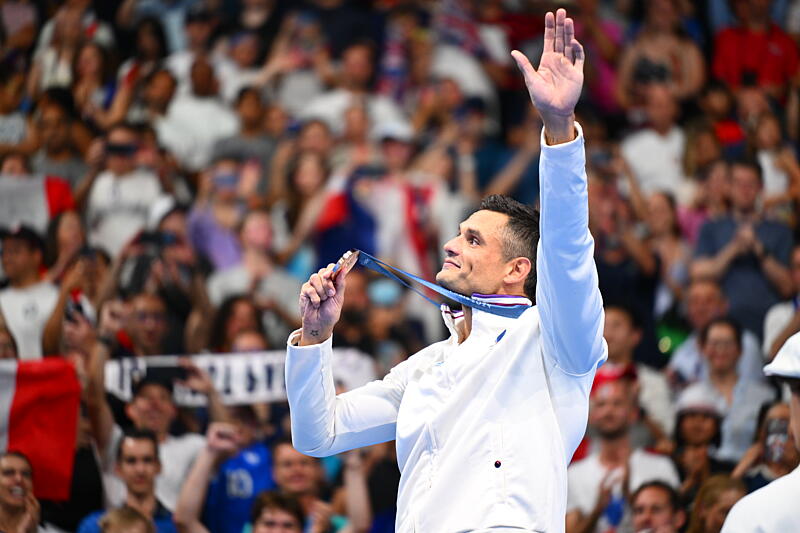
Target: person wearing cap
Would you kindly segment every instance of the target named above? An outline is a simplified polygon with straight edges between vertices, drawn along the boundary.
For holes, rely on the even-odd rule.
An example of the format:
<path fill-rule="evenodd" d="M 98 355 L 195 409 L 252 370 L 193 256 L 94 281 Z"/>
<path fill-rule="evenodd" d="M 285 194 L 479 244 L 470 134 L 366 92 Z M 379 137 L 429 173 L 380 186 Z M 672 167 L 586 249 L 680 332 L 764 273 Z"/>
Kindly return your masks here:
<path fill-rule="evenodd" d="M 466 298 L 463 313 L 445 306 L 440 310 L 450 338 L 429 346 L 394 367 L 385 378 L 336 396 L 332 368 L 332 333 L 342 311 L 347 276 L 333 277 L 333 264 L 312 275 L 300 294 L 303 326 L 288 339 L 285 370 L 294 448 L 307 455 L 324 456 L 395 439 L 401 479 L 398 491 L 396 531 L 563 531 L 567 496 L 567 466 L 584 433 L 588 414 L 588 395 L 596 369 L 608 356 L 603 334 L 603 308 L 588 221 L 587 179 L 583 132 L 573 117 L 583 84 L 584 49 L 574 38 L 574 22 L 561 10 L 546 14 L 543 51 L 538 72 L 520 51 L 513 54 L 523 73 L 531 100 L 542 117 L 541 213 L 506 196 L 490 196 L 453 231 L 457 233 L 443 247 L 445 258 L 436 282 Z M 516 318 L 499 309 L 511 310 Z"/>
<path fill-rule="evenodd" d="M 638 417 L 638 407 L 632 380 L 627 377 L 620 376 L 595 385 L 592 391 L 589 417 L 590 427 L 596 436 L 595 451 L 587 457 L 572 464 L 567 472 L 569 477 L 566 522 L 566 532 L 604 532 L 614 527 L 619 527 L 629 512 L 627 496 L 646 481 L 660 480 L 674 488 L 679 484 L 678 474 L 668 458 L 633 446 L 631 442 L 631 429 Z"/>
<path fill-rule="evenodd" d="M 7 286 L 0 291 L 0 317 L 13 336 L 18 348 L 19 359 L 40 359 L 43 354 L 43 336 L 46 324 L 54 310 L 59 297 L 59 291 L 52 283 L 42 280 L 44 241 L 33 229 L 24 225 L 18 225 L 0 232 L 2 269 L 7 279 Z"/>
<path fill-rule="evenodd" d="M 675 448 L 671 456 L 681 479 L 679 494 L 683 502 L 692 502 L 701 486 L 710 475 L 728 473 L 735 467 L 734 463 L 717 460 L 714 455 L 721 443 L 723 410 L 717 397 L 706 389 L 694 388 L 682 395 L 676 405 L 677 415 L 673 440 Z"/>
<path fill-rule="evenodd" d="M 731 509 L 723 526 L 722 533 L 789 532 L 800 531 L 800 507 L 798 497 L 800 493 L 800 465 L 791 472 L 743 498 Z M 764 375 L 780 380 L 788 390 L 790 395 L 790 422 L 793 432 L 795 446 L 800 450 L 800 333 L 796 333 L 788 339 L 778 352 L 772 362 L 764 368 Z"/>

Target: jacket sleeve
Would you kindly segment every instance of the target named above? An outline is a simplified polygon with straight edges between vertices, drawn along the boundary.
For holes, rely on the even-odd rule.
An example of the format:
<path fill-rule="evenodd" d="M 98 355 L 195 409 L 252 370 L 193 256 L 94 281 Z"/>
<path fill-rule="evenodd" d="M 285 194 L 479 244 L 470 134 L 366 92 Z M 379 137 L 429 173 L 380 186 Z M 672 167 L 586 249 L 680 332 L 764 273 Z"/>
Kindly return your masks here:
<path fill-rule="evenodd" d="M 397 415 L 405 386 L 408 360 L 396 366 L 384 379 L 372 382 L 351 391 L 336 395 L 332 369 L 332 337 L 320 344 L 301 347 L 293 345 L 293 340 L 299 337 L 299 331 L 292 334 L 289 340 L 285 369 L 286 388 L 290 410 L 293 446 L 299 451 L 307 455 L 321 457 L 332 455 L 348 450 L 395 439 Z"/>
<path fill-rule="evenodd" d="M 594 240 L 588 229 L 588 207 L 587 178 L 585 167 L 584 137 L 580 125 L 575 123 L 577 138 L 570 142 L 548 147 L 542 131 L 540 165 L 540 236 L 537 252 L 537 285 L 536 296 L 541 322 L 544 355 L 552 359 L 561 370 L 570 374 L 581 375 L 593 370 L 607 357 L 607 348 L 603 335 L 604 312 L 602 298 L 599 290 L 597 269 L 594 260 Z"/>

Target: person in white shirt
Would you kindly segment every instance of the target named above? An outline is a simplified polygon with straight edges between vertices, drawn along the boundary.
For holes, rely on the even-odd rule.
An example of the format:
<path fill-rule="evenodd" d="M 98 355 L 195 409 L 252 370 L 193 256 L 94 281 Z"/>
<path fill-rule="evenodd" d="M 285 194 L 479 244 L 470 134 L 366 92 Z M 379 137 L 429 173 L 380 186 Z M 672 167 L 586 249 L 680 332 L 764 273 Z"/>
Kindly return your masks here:
<path fill-rule="evenodd" d="M 602 336 L 603 310 L 588 223 L 587 181 L 582 129 L 574 121 L 574 111 L 583 83 L 584 48 L 574 39 L 574 24 L 563 9 L 545 16 L 544 50 L 537 71 L 519 51 L 513 55 L 524 75 L 529 94 L 544 123 L 540 164 L 541 213 L 503 196 L 489 196 L 444 247 L 446 259 L 436 278 L 440 285 L 473 298 L 463 312 L 441 309 L 451 337 L 428 347 L 393 368 L 385 378 L 337 396 L 331 366 L 333 328 L 339 318 L 344 297 L 345 275 L 331 279 L 333 264 L 310 277 L 300 293 L 302 328 L 291 335 L 287 347 L 286 378 L 294 446 L 305 455 L 322 456 L 395 439 L 401 479 L 398 493 L 396 531 L 563 531 L 567 497 L 567 465 L 584 434 L 588 413 L 588 397 L 596 367 L 607 358 L 607 349 Z M 521 311 L 516 319 L 483 310 L 486 302 Z"/>
<path fill-rule="evenodd" d="M 0 323 L 4 322 L 6 327 L 12 335 L 17 347 L 18 358 L 23 360 L 40 359 L 43 354 L 43 336 L 45 327 L 57 303 L 59 291 L 51 282 L 41 281 L 40 269 L 43 263 L 44 243 L 41 237 L 33 230 L 26 226 L 17 226 L 0 232 L 1 246 L 2 269 L 8 281 L 8 286 L 0 291 Z"/>
<path fill-rule="evenodd" d="M 797 504 L 800 491 L 800 466 L 790 473 L 774 481 L 740 500 L 730 511 L 722 528 L 722 533 L 762 533 L 800 531 L 800 508 Z M 786 341 L 772 362 L 764 368 L 765 375 L 780 379 L 788 388 L 790 395 L 790 424 L 794 429 L 793 433 L 795 446 L 800 450 L 800 387 L 800 333 L 796 333 Z"/>
<path fill-rule="evenodd" d="M 768 310 L 764 320 L 764 328 L 763 351 L 767 361 L 771 361 L 780 348 L 785 343 L 787 339 L 800 330 L 800 244 L 793 248 L 790 260 L 790 271 L 796 294 L 789 300 L 775 304 Z"/>
<path fill-rule="evenodd" d="M 566 520 L 566 532 L 604 532 L 630 520 L 630 510 L 626 496 L 647 481 L 660 480 L 672 487 L 678 487 L 679 477 L 670 459 L 632 446 L 630 439 L 630 430 L 637 417 L 637 404 L 632 385 L 629 380 L 623 378 L 605 382 L 592 392 L 590 415 L 590 424 L 597 436 L 596 452 L 570 466 L 568 472 L 568 496 Z M 622 486 L 627 478 L 627 487 Z"/>
<path fill-rule="evenodd" d="M 156 128 L 159 140 L 173 153 L 179 162 L 186 170 L 194 172 L 202 170 L 210 163 L 214 145 L 220 139 L 231 136 L 239 131 L 239 121 L 234 111 L 218 97 L 218 77 L 212 64 L 205 57 L 198 57 L 193 62 L 190 70 L 191 93 L 175 95 L 169 107 L 165 118 L 157 123 Z"/>
<path fill-rule="evenodd" d="M 129 240 L 146 226 L 151 204 L 157 200 L 161 193 L 161 187 L 158 177 L 151 171 L 138 167 L 135 158 L 138 149 L 139 135 L 128 125 L 118 125 L 109 130 L 104 148 L 105 156 L 105 170 L 97 174 L 88 176 L 89 183 L 80 186 L 89 187 L 87 213 L 90 245 L 103 249 L 113 256 L 117 255 Z"/>
<path fill-rule="evenodd" d="M 648 126 L 626 137 L 621 144 L 622 156 L 630 166 L 642 190 L 646 193 L 661 191 L 672 193 L 680 205 L 687 204 L 693 192 L 690 181 L 686 179 L 682 167 L 682 160 L 685 142 L 685 134 L 675 122 L 679 110 L 677 102 L 666 86 L 652 85 L 648 90 L 645 110 L 648 118 Z"/>

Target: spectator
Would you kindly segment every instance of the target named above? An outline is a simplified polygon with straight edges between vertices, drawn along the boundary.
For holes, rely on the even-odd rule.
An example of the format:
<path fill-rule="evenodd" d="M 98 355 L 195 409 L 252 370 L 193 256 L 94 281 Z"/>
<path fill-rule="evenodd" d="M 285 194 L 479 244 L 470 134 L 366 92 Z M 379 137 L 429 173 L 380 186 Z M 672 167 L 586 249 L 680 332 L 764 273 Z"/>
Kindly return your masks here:
<path fill-rule="evenodd" d="M 247 214 L 242 223 L 240 233 L 240 240 L 242 248 L 242 261 L 237 265 L 214 273 L 208 280 L 208 293 L 212 304 L 217 305 L 230 296 L 252 292 L 255 302 L 267 312 L 262 315 L 270 344 L 276 346 L 281 345 L 291 331 L 300 326 L 298 310 L 293 301 L 300 289 L 301 283 L 273 261 L 270 253 L 272 236 L 272 230 L 269 212 L 256 210 Z"/>
<path fill-rule="evenodd" d="M 604 531 L 611 527 L 617 527 L 629 513 L 629 503 L 625 495 L 645 482 L 653 480 L 661 480 L 674 487 L 678 486 L 678 476 L 669 459 L 631 446 L 629 432 L 636 419 L 636 404 L 631 385 L 625 380 L 620 379 L 607 382 L 593 389 L 590 406 L 590 425 L 598 436 L 597 451 L 570 466 L 568 470 L 568 496 L 566 522 L 567 533 L 577 532 Z"/>
<path fill-rule="evenodd" d="M 785 531 L 796 530 L 800 525 L 800 519 L 794 496 L 797 492 L 799 468 L 795 468 L 793 471 L 746 497 L 741 504 L 734 507 L 722 530 L 726 533 L 755 530 L 770 531 Z M 775 360 L 765 368 L 765 374 L 780 379 L 788 390 L 790 397 L 790 427 L 792 427 L 794 445 L 800 452 L 800 386 L 800 365 L 800 335 L 795 334 L 786 343 L 776 356 Z"/>
<path fill-rule="evenodd" d="M 40 506 L 33 493 L 32 470 L 31 464 L 24 454 L 14 451 L 0 452 L 0 528 L 11 533 L 34 533 L 38 532 Z"/>
<path fill-rule="evenodd" d="M 340 80 L 339 87 L 321 95 L 309 102 L 300 115 L 301 119 L 323 119 L 335 133 L 340 133 L 345 111 L 360 99 L 364 100 L 372 125 L 390 123 L 407 123 L 407 119 L 393 101 L 386 97 L 372 94 L 369 86 L 374 73 L 375 49 L 369 42 L 357 42 L 346 47 L 342 53 Z"/>
<path fill-rule="evenodd" d="M 771 305 L 792 294 L 792 283 L 788 267 L 792 241 L 790 232 L 785 225 L 763 219 L 758 203 L 763 185 L 761 169 L 757 163 L 747 160 L 741 160 L 734 163 L 732 169 L 731 201 L 732 210 L 729 215 L 707 222 L 702 228 L 695 252 L 695 260 L 691 267 L 692 278 L 707 278 L 719 281 L 730 304 L 729 312 L 731 316 L 757 335 L 761 335 L 764 315 Z"/>
<path fill-rule="evenodd" d="M 159 499 L 156 493 L 156 479 L 162 467 L 159 457 L 159 446 L 155 433 L 147 430 L 129 431 L 120 437 L 117 453 L 115 471 L 125 484 L 127 495 L 124 506 L 139 512 L 144 516 L 152 518 L 157 533 L 178 533 L 170 512 Z M 95 512 L 86 517 L 78 528 L 78 533 L 96 533 L 105 532 L 103 525 L 103 512 Z"/>
<path fill-rule="evenodd" d="M 72 85 L 72 92 L 76 107 L 82 117 L 92 126 L 96 129 L 100 128 L 104 129 L 113 123 L 113 117 L 110 112 L 117 89 L 117 85 L 114 78 L 114 67 L 111 63 L 108 52 L 97 43 L 87 42 L 78 47 L 73 64 Z"/>
<path fill-rule="evenodd" d="M 642 332 L 634 312 L 622 305 L 606 304 L 605 309 L 605 316 L 604 337 L 608 346 L 608 359 L 605 365 L 611 372 L 616 368 L 623 368 L 634 364 L 634 351 L 642 338 Z M 638 384 L 638 402 L 646 416 L 659 426 L 661 436 L 669 435 L 672 431 L 675 417 L 674 409 L 671 404 L 669 386 L 665 376 L 661 373 L 643 364 L 639 363 L 635 365 Z"/>
<path fill-rule="evenodd" d="M 680 504 L 677 493 L 673 487 L 661 481 L 649 481 L 638 487 L 631 497 L 631 502 L 633 530 L 637 532 L 644 531 L 652 531 L 660 533 L 678 533 L 686 522 L 686 515 Z"/>
<path fill-rule="evenodd" d="M 239 130 L 238 118 L 218 97 L 219 82 L 213 64 L 203 57 L 198 57 L 192 61 L 189 73 L 191 89 L 183 94 L 180 90 L 170 105 L 166 116 L 157 126 L 159 141 L 171 151 L 181 165 L 189 172 L 197 172 L 205 168 L 211 160 L 211 154 L 215 141 L 235 134 Z"/>
<path fill-rule="evenodd" d="M 645 91 L 644 108 L 648 121 L 644 128 L 627 136 L 621 143 L 621 154 L 629 165 L 643 192 L 647 194 L 658 191 L 670 192 L 681 205 L 688 203 L 692 196 L 691 184 L 684 175 L 681 163 L 685 145 L 685 134 L 677 122 L 679 108 L 675 98 L 664 85 L 652 84 Z"/>
<path fill-rule="evenodd" d="M 276 528 L 281 528 L 282 533 L 301 533 L 304 529 L 304 517 L 302 508 L 298 500 L 291 496 L 276 491 L 261 493 L 254 505 L 251 513 L 253 528 L 253 533 L 271 533 Z"/>
<path fill-rule="evenodd" d="M 709 478 L 700 489 L 696 500 L 694 504 L 686 533 L 719 533 L 731 508 L 746 494 L 745 486 L 741 481 L 725 475 L 716 475 Z"/>
<path fill-rule="evenodd" d="M 751 149 L 756 157 L 763 171 L 763 207 L 768 216 L 787 222 L 790 216 L 793 202 L 797 199 L 800 188 L 800 165 L 792 147 L 784 143 L 783 134 L 778 117 L 771 113 L 765 113 L 760 116 L 755 124 L 751 142 Z"/>
<path fill-rule="evenodd" d="M 796 245 L 792 250 L 790 268 L 795 293 L 790 301 L 776 303 L 767 311 L 764 321 L 764 339 L 763 348 L 766 360 L 771 361 L 780 348 L 785 343 L 787 339 L 800 330 L 800 245 Z"/>
<path fill-rule="evenodd" d="M 48 22 L 40 35 L 37 51 L 34 56 L 32 68 L 28 78 L 28 95 L 32 98 L 38 97 L 42 91 L 54 87 L 68 88 L 72 81 L 72 66 L 78 47 L 83 39 L 81 24 L 81 11 L 72 7 L 66 6 L 58 10 L 54 18 Z M 49 35 L 45 32 L 50 27 Z"/>
<path fill-rule="evenodd" d="M 88 168 L 73 138 L 73 120 L 68 114 L 65 108 L 55 103 L 48 103 L 39 107 L 39 113 L 36 125 L 41 143 L 41 148 L 32 156 L 31 165 L 34 172 L 49 175 L 58 176 L 68 181 L 74 190 L 88 170 Z"/>
<path fill-rule="evenodd" d="M 136 87 L 144 80 L 161 68 L 164 60 L 168 53 L 166 38 L 163 27 L 157 18 L 147 16 L 138 20 L 134 30 L 135 50 L 133 56 L 122 63 L 117 72 L 117 81 L 123 85 L 128 84 Z"/>
<path fill-rule="evenodd" d="M 734 5 L 734 11 L 739 25 L 721 30 L 715 37 L 712 70 L 714 76 L 728 84 L 732 89 L 736 90 L 744 86 L 757 84 L 765 89 L 773 97 L 780 100 L 784 97 L 789 83 L 798 72 L 798 57 L 797 46 L 783 30 L 771 21 L 769 9 L 771 2 L 736 1 Z"/>
<path fill-rule="evenodd" d="M 716 474 L 729 474 L 733 469 L 735 464 L 716 459 L 715 455 L 721 444 L 723 415 L 716 397 L 704 390 L 695 389 L 682 395 L 677 405 L 677 418 L 675 427 L 673 460 L 681 480 L 679 491 L 681 501 L 688 505 L 694 501 L 699 489 L 709 476 Z"/>
<path fill-rule="evenodd" d="M 242 529 L 251 519 L 251 511 L 258 494 L 275 486 L 272 480 L 270 452 L 263 443 L 257 442 L 255 412 L 242 406 L 235 415 L 236 425 L 216 423 L 209 428 L 206 438 L 206 446 L 197 457 L 182 490 L 176 510 L 176 521 L 180 528 L 188 533 L 241 533 Z M 205 520 L 201 521 L 201 512 L 205 506 Z"/>
<path fill-rule="evenodd" d="M 59 291 L 51 282 L 41 280 L 41 271 L 43 267 L 44 243 L 41 237 L 27 226 L 17 226 L 0 232 L 2 265 L 8 284 L 6 288 L 0 290 L 0 313 L 7 328 L 12 334 L 17 345 L 20 359 L 40 359 L 43 354 L 43 337 L 46 324 L 57 303 Z"/>
<path fill-rule="evenodd" d="M 742 342 L 741 328 L 729 318 L 718 318 L 711 321 L 700 334 L 700 346 L 708 365 L 708 377 L 686 388 L 679 398 L 679 404 L 686 395 L 701 394 L 714 398 L 720 412 L 724 413 L 722 428 L 722 442 L 716 454 L 717 460 L 738 461 L 748 448 L 756 431 L 758 412 L 762 405 L 774 400 L 774 393 L 772 389 L 756 381 L 742 379 L 737 372 L 737 363 L 741 356 Z"/>
<path fill-rule="evenodd" d="M 45 244 L 45 263 L 49 268 L 47 276 L 49 280 L 58 280 L 65 272 L 76 256 L 86 245 L 86 235 L 80 215 L 77 211 L 71 210 L 60 213 L 51 219 L 48 226 Z"/>
<path fill-rule="evenodd" d="M 88 191 L 87 212 L 90 244 L 108 251 L 112 256 L 116 256 L 127 242 L 146 225 L 150 205 L 160 196 L 161 188 L 157 175 L 146 169 L 138 167 L 135 157 L 138 150 L 140 141 L 138 133 L 129 125 L 121 124 L 109 129 L 104 145 L 96 145 L 92 148 L 100 152 L 99 158 L 104 159 L 103 164 L 87 176 L 81 186 L 82 190 Z"/>
<path fill-rule="evenodd" d="M 275 149 L 275 141 L 266 133 L 264 125 L 265 107 L 260 93 L 255 87 L 243 87 L 236 96 L 235 107 L 239 120 L 240 128 L 239 132 L 231 136 L 220 139 L 213 146 L 213 159 L 231 158 L 243 161 L 257 161 L 260 178 L 256 190 L 260 195 L 264 195 L 271 189 L 268 179 L 273 153 Z"/>
<path fill-rule="evenodd" d="M 186 39 L 184 45 L 177 48 L 170 45 L 171 52 L 166 61 L 166 66 L 172 73 L 178 82 L 178 89 L 182 95 L 192 90 L 190 81 L 192 65 L 196 60 L 209 55 L 211 47 L 211 40 L 215 25 L 214 14 L 204 0 L 193 0 L 190 5 L 186 3 L 179 7 L 185 9 L 185 14 L 182 18 L 184 32 Z M 174 42 L 174 30 L 162 19 L 170 43 Z M 215 55 L 213 59 L 215 72 L 221 65 L 220 57 Z"/>
<path fill-rule="evenodd" d="M 209 333 L 208 346 L 214 352 L 231 352 L 234 341 L 239 334 L 248 331 L 254 330 L 266 338 L 263 332 L 263 324 L 260 318 L 260 313 L 250 297 L 240 295 L 229 297 L 222 302 L 217 309 L 212 322 Z"/>
<path fill-rule="evenodd" d="M 185 0 L 178 2 L 159 0 L 126 0 L 120 4 L 116 13 L 116 24 L 123 29 L 131 29 L 135 24 L 139 29 L 143 20 L 156 20 L 163 29 L 162 33 L 166 36 L 169 46 L 165 51 L 176 52 L 183 50 L 187 46 L 185 29 L 184 25 L 189 8 L 196 4 L 203 2 L 195 0 Z"/>
<path fill-rule="evenodd" d="M 48 46 L 56 42 L 58 35 L 59 14 L 65 11 L 70 11 L 70 30 L 76 30 L 82 40 L 91 40 L 110 50 L 114 45 L 114 34 L 112 28 L 105 22 L 100 20 L 92 8 L 90 0 L 69 0 L 64 7 L 57 12 L 55 17 L 44 24 L 38 37 L 35 54 L 40 54 Z"/>
<path fill-rule="evenodd" d="M 775 403 L 766 410 L 758 434 L 758 440 L 744 455 L 732 474 L 733 477 L 741 478 L 746 484 L 748 493 L 752 493 L 779 478 L 792 472 L 800 463 L 800 455 L 796 449 L 793 435 L 794 429 L 790 424 L 790 405 L 785 403 Z"/>
<path fill-rule="evenodd" d="M 128 506 L 124 506 L 110 511 L 103 515 L 99 522 L 100 530 L 103 533 L 156 533 L 156 528 L 152 521 L 133 508 Z"/>
<path fill-rule="evenodd" d="M 673 354 L 668 365 L 669 370 L 673 375 L 674 380 L 684 385 L 706 378 L 708 374 L 708 363 L 701 353 L 700 333 L 715 319 L 725 316 L 728 310 L 728 304 L 718 284 L 709 280 L 698 280 L 690 283 L 686 291 L 686 314 L 691 331 L 689 335 Z M 742 353 L 737 368 L 738 374 L 744 379 L 762 381 L 761 369 L 763 364 L 758 338 L 750 330 L 743 330 Z"/>
<path fill-rule="evenodd" d="M 617 100 L 624 109 L 630 110 L 642 105 L 647 98 L 642 95 L 654 84 L 661 84 L 676 101 L 684 101 L 697 94 L 703 85 L 705 74 L 705 67 L 702 55 L 696 44 L 681 33 L 680 26 L 680 16 L 678 4 L 669 0 L 658 0 L 646 3 L 644 21 L 634 41 L 624 50 L 620 60 L 616 90 Z"/>
<path fill-rule="evenodd" d="M 174 76 L 167 69 L 158 69 L 142 80 L 142 89 L 131 96 L 131 100 L 126 111 L 126 118 L 133 124 L 142 125 L 146 124 L 158 129 L 161 122 L 165 119 L 177 87 L 177 82 Z"/>

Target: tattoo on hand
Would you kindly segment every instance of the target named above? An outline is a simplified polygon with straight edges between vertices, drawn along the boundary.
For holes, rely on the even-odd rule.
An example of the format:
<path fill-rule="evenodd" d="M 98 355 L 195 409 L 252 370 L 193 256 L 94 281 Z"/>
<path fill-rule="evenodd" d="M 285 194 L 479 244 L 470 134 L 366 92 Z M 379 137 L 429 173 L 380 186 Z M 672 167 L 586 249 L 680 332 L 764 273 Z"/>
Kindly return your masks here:
<path fill-rule="evenodd" d="M 315 337 L 319 336 L 319 331 L 317 330 L 311 330 L 310 333 L 310 335 Z"/>

